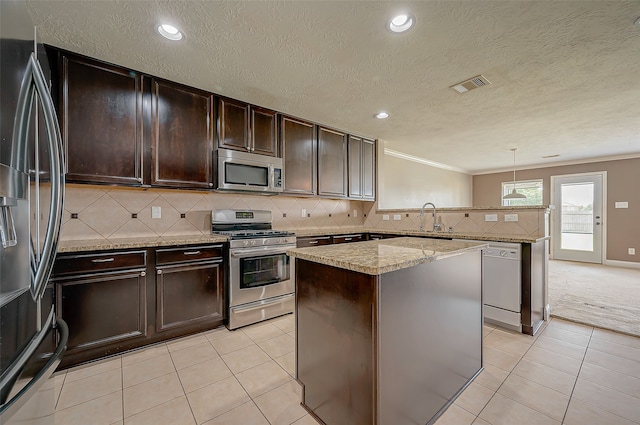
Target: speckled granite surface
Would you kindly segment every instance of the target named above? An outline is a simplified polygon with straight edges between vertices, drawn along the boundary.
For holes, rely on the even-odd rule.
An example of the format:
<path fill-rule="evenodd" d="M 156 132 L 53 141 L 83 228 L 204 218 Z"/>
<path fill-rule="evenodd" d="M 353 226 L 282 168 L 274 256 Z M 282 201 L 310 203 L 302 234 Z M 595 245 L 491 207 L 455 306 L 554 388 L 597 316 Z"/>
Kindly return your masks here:
<path fill-rule="evenodd" d="M 293 249 L 286 252 L 290 255 L 302 259 L 349 270 L 372 275 L 378 275 L 406 268 L 469 251 L 477 250 L 487 245 L 482 243 L 405 237 L 382 240 Z"/>
<path fill-rule="evenodd" d="M 62 253 L 105 250 L 124 249 L 150 247 L 169 246 L 190 245 L 227 242 L 228 237 L 217 235 L 185 235 L 187 236 L 163 237 L 156 237 L 146 238 L 142 237 L 136 238 L 106 239 L 84 240 L 61 241 L 58 246 L 58 252 Z"/>
<path fill-rule="evenodd" d="M 383 230 L 366 227 L 344 227 L 342 228 L 329 228 L 301 229 L 295 230 L 296 236 L 301 237 L 352 234 L 371 233 L 426 237 L 444 239 L 461 239 L 518 243 L 534 243 L 551 237 L 544 237 L 524 235 L 493 234 L 489 233 L 454 233 L 411 230 Z"/>

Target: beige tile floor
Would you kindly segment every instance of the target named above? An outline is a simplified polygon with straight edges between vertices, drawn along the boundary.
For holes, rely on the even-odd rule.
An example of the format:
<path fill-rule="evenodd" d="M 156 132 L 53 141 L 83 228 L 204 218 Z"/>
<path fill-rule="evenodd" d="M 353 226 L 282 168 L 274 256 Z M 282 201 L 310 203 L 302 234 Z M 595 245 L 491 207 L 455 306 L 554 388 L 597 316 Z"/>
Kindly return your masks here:
<path fill-rule="evenodd" d="M 316 425 L 315 421 L 300 407 L 300 388 L 294 379 L 294 317 L 290 315 L 231 332 L 221 328 L 61 372 L 56 375 L 57 407 L 55 417 L 57 425 L 93 424 L 152 425 Z M 605 425 L 625 425 L 640 424 L 640 339 L 554 318 L 535 338 L 485 326 L 484 370 L 435 424 L 440 425 L 525 425 L 530 424 Z"/>

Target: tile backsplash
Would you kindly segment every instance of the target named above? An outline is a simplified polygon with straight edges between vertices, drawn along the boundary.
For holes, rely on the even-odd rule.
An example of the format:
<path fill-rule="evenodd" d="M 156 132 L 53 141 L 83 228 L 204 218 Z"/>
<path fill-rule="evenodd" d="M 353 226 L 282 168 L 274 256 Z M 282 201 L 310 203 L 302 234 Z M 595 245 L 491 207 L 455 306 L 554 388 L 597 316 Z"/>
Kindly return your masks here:
<path fill-rule="evenodd" d="M 438 223 L 443 224 L 443 231 L 447 232 L 451 228 L 454 233 L 489 234 L 503 234 L 541 237 L 548 234 L 548 216 L 544 208 L 518 209 L 509 210 L 501 209 L 456 208 L 449 210 L 445 209 L 437 211 Z M 414 210 L 398 211 L 376 211 L 375 205 L 369 207 L 370 211 L 365 210 L 366 215 L 365 227 L 388 230 L 418 230 L 422 221 L 425 230 L 433 229 L 433 210 L 429 209 L 425 210 L 424 217 L 420 217 L 419 211 Z M 497 221 L 485 221 L 485 214 L 497 215 Z M 517 221 L 507 221 L 505 215 L 517 214 Z M 399 216 L 400 220 L 394 220 L 394 215 Z M 383 220 L 386 214 L 390 220 Z"/>
<path fill-rule="evenodd" d="M 66 189 L 63 224 L 61 234 L 61 240 L 75 240 L 208 234 L 210 230 L 211 209 L 263 209 L 273 211 L 273 228 L 302 229 L 321 227 L 358 226 L 364 224 L 364 213 L 370 208 L 369 203 L 358 201 L 282 196 L 270 196 L 148 189 L 105 188 L 92 186 L 68 185 Z M 152 207 L 160 207 L 161 218 L 152 218 Z M 308 216 L 300 217 L 304 208 Z"/>

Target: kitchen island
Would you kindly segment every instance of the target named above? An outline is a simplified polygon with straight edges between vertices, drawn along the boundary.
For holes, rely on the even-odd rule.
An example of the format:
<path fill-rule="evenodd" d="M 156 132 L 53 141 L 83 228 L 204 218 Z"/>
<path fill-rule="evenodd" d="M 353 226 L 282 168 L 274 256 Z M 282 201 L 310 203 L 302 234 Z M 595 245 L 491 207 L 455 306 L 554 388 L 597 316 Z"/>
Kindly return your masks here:
<path fill-rule="evenodd" d="M 315 417 L 327 425 L 355 424 L 392 425 L 433 423 L 482 369 L 482 308 L 481 249 L 486 244 L 415 238 L 393 239 L 295 249 L 287 252 L 296 258 L 296 344 L 297 378 L 303 386 L 303 406 Z"/>

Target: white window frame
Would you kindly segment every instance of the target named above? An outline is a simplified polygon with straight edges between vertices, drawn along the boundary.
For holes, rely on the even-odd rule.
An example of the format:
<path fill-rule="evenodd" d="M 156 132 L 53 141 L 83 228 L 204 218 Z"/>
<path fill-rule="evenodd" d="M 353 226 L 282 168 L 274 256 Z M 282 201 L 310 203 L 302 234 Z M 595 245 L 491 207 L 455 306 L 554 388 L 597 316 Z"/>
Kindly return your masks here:
<path fill-rule="evenodd" d="M 532 204 L 534 203 L 528 203 L 524 205 L 533 206 L 539 206 L 543 205 L 544 188 L 542 179 L 534 179 L 530 180 L 525 180 L 515 181 L 516 190 L 522 189 L 518 186 L 523 186 L 535 188 L 539 188 L 541 195 L 540 199 L 540 203 Z M 502 206 L 512 206 L 511 203 L 512 200 L 506 199 L 502 199 L 505 195 L 512 192 L 514 185 L 514 181 L 510 181 L 506 182 L 501 182 L 501 194 Z"/>

